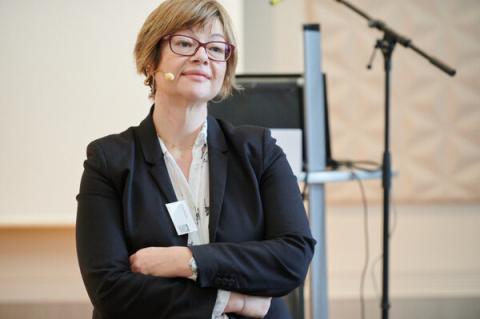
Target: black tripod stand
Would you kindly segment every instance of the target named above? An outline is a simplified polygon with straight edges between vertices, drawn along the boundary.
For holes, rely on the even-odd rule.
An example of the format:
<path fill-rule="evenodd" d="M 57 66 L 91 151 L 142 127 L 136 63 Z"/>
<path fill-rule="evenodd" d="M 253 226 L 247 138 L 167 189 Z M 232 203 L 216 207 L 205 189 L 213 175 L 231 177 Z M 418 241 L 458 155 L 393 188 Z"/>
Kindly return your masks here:
<path fill-rule="evenodd" d="M 376 41 L 375 48 L 380 50 L 384 58 L 385 84 L 385 119 L 384 148 L 382 164 L 383 209 L 383 256 L 382 289 L 382 300 L 381 304 L 382 314 L 382 319 L 388 319 L 390 306 L 389 291 L 389 231 L 391 176 L 390 128 L 390 81 L 392 54 L 396 44 L 399 43 L 403 46 L 411 49 L 451 76 L 455 75 L 456 71 L 432 56 L 424 52 L 415 46 L 410 39 L 402 36 L 389 27 L 382 21 L 373 19 L 368 15 L 348 2 L 343 0 L 335 0 L 348 7 L 358 14 L 368 20 L 369 27 L 378 29 L 383 32 L 383 38 Z"/>

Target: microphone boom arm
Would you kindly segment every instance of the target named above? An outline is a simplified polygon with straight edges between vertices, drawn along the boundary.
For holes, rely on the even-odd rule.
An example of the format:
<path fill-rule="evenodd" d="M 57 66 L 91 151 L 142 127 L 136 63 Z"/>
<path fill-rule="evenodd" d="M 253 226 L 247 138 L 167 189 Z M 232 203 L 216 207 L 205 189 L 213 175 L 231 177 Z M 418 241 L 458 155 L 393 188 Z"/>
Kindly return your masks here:
<path fill-rule="evenodd" d="M 456 70 L 446 64 L 439 59 L 433 56 L 428 54 L 413 44 L 410 39 L 401 35 L 391 28 L 384 22 L 380 20 L 371 18 L 367 13 L 356 7 L 347 1 L 343 0 L 335 0 L 344 5 L 364 18 L 368 21 L 368 27 L 379 29 L 377 30 L 384 32 L 386 36 L 392 39 L 396 42 L 407 48 L 411 48 L 415 52 L 421 56 L 426 59 L 432 64 L 451 76 L 453 76 L 456 74 Z"/>

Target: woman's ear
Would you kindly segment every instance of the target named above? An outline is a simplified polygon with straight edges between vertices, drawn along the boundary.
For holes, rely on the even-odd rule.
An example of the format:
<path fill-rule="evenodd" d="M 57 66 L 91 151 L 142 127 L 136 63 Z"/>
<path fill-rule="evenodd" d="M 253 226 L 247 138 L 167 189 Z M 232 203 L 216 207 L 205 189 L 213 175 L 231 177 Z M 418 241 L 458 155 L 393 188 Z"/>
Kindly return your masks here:
<path fill-rule="evenodd" d="M 151 65 L 152 64 L 148 64 L 145 68 L 145 69 L 144 73 L 146 77 L 152 76 L 153 74 L 152 69 L 153 69 Z"/>

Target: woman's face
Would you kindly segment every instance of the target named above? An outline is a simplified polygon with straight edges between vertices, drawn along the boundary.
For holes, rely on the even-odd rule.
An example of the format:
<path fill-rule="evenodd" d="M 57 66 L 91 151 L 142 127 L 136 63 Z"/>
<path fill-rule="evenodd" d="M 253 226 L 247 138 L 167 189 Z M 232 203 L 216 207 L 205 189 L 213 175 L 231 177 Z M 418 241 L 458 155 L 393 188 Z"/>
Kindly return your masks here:
<path fill-rule="evenodd" d="M 182 56 L 172 52 L 167 40 L 162 40 L 161 55 L 155 78 L 157 94 L 161 94 L 166 95 L 170 98 L 180 98 L 185 100 L 190 103 L 198 103 L 206 102 L 214 98 L 219 92 L 222 86 L 225 76 L 227 62 L 212 61 L 208 57 L 204 47 L 199 47 L 196 53 L 192 56 Z M 183 35 L 192 37 L 203 43 L 210 41 L 226 41 L 224 34 L 223 27 L 219 20 L 215 19 L 204 27 L 198 26 L 188 29 L 177 31 L 174 35 Z M 175 79 L 171 80 L 165 78 L 165 73 L 171 73 L 175 75 Z"/>

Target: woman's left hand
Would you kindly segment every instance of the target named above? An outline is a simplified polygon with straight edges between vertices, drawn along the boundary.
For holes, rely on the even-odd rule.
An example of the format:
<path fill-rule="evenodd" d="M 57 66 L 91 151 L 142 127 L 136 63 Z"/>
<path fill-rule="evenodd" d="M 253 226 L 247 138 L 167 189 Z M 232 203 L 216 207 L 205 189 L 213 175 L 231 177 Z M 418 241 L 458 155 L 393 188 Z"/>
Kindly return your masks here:
<path fill-rule="evenodd" d="M 132 272 L 136 272 L 148 275 L 171 278 L 174 277 L 183 277 L 187 278 L 193 274 L 189 266 L 189 262 L 192 256 L 191 250 L 186 247 L 174 246 L 172 247 L 148 247 L 139 250 L 129 258 Z"/>

